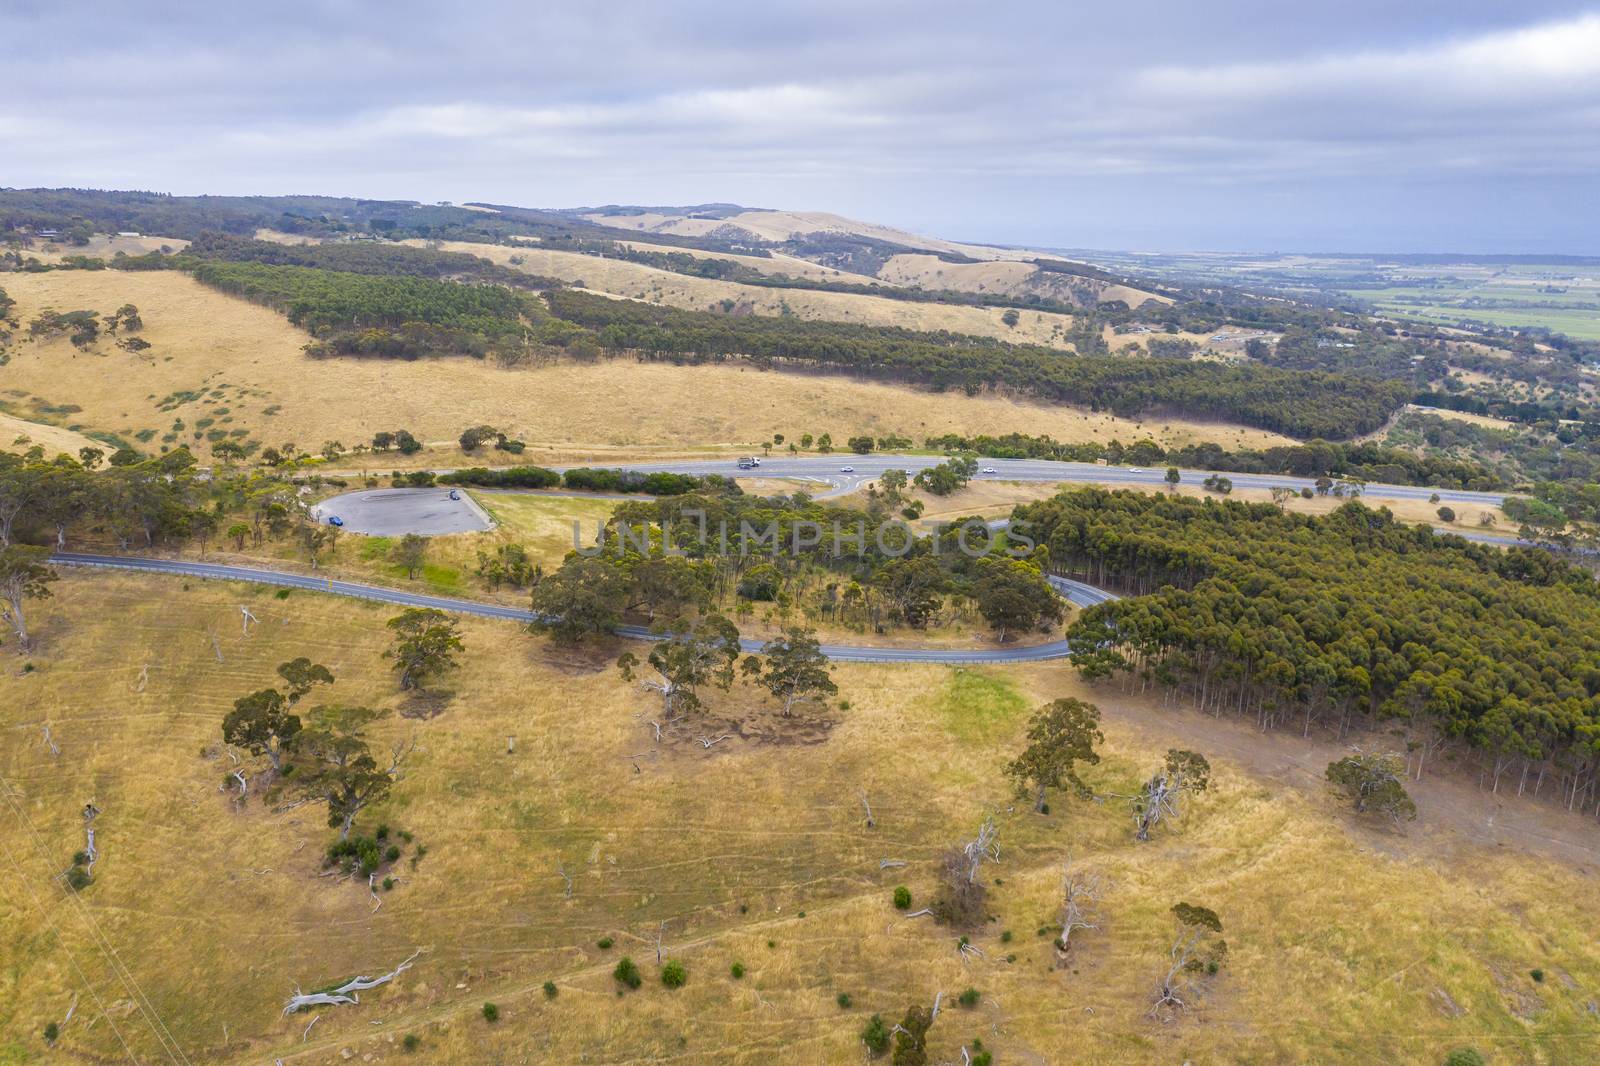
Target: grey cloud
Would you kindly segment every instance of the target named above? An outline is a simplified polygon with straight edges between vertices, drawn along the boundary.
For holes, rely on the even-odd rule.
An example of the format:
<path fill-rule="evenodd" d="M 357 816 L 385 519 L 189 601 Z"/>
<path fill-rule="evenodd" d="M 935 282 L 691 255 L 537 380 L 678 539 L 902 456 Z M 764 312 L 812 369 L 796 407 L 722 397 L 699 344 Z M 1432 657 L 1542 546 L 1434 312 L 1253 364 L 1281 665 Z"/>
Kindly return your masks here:
<path fill-rule="evenodd" d="M 1600 16 L 1565 4 L 1414 3 L 1312 2 L 1288 7 L 1243 1 L 1202 5 L 1136 0 L 1120 5 L 893 3 L 730 4 L 617 1 L 604 8 L 517 3 L 45 4 L 0 1 L 0 40 L 71 42 L 63 47 L 14 49 L 0 106 L 0 183 L 157 187 L 182 192 L 304 192 L 549 204 L 723 200 L 852 212 L 899 225 L 974 238 L 1034 243 L 1262 247 L 1341 237 L 1350 246 L 1487 248 L 1496 242 L 1593 252 L 1600 224 L 1585 185 L 1600 159 Z M 1464 209 L 1481 202 L 1520 213 L 1487 221 Z"/>

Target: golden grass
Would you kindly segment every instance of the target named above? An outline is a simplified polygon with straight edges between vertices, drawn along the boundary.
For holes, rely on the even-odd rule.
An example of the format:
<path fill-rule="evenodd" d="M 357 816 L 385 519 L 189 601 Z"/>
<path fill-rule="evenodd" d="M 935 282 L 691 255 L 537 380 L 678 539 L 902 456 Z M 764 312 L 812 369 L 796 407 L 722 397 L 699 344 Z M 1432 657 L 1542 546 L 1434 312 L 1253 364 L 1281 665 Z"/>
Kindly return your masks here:
<path fill-rule="evenodd" d="M 26 420 L 0 412 L 0 450 L 21 453 L 37 445 L 44 447 L 48 458 L 63 453 L 75 456 L 82 447 L 93 447 L 105 451 L 109 450 L 106 444 L 72 431 L 44 423 Z"/>
<path fill-rule="evenodd" d="M 790 314 L 802 319 L 837 321 L 929 331 L 942 330 L 1066 348 L 1063 334 L 1071 326 L 1071 316 L 1024 310 L 1015 328 L 1002 322 L 1005 309 L 907 301 L 885 297 L 795 289 L 779 289 L 687 276 L 626 261 L 526 246 L 508 246 L 445 241 L 436 243 L 443 250 L 469 253 L 507 265 L 513 256 L 522 260 L 517 266 L 530 273 L 559 278 L 594 291 L 692 310 L 715 310 L 728 300 L 760 315 Z"/>
<path fill-rule="evenodd" d="M 773 434 L 832 433 L 837 441 L 858 433 L 899 433 L 917 440 L 946 433 L 1016 432 L 1052 435 L 1066 441 L 1154 436 L 1165 442 L 1214 441 L 1233 447 L 1284 443 L 1288 438 L 1239 427 L 1169 420 L 1141 422 L 991 394 L 970 398 L 838 377 L 762 372 L 738 363 L 687 368 L 614 359 L 591 366 L 567 364 L 511 369 L 469 359 L 402 361 L 337 359 L 309 362 L 300 350 L 309 338 L 275 312 L 215 292 L 176 272 L 61 271 L 11 276 L 6 285 L 24 322 L 45 308 L 110 310 L 130 300 L 140 308 L 151 349 L 133 356 L 105 341 L 82 353 L 64 339 L 13 344 L 1 397 L 19 417 L 42 405 L 77 404 L 79 413 L 34 418 L 128 437 L 152 431 L 151 448 L 169 433 L 205 453 L 193 436 L 201 418 L 214 419 L 208 430 L 243 430 L 266 445 L 291 441 L 313 449 L 329 438 L 354 446 L 381 430 L 407 428 L 430 446 L 407 464 L 394 455 L 346 458 L 336 468 L 387 471 L 401 465 L 450 466 L 494 461 L 461 455 L 453 441 L 465 427 L 488 422 L 530 442 L 527 463 L 708 447 L 747 450 Z M 198 394 L 166 412 L 157 405 L 182 391 Z"/>
<path fill-rule="evenodd" d="M 1073 286 L 1087 286 L 1094 294 L 1096 301 L 1124 300 L 1133 308 L 1150 299 L 1170 304 L 1170 299 L 1122 285 L 1109 284 L 1063 274 L 1042 271 L 1031 263 L 1015 261 L 989 261 L 974 263 L 949 263 L 933 255 L 905 253 L 891 257 L 878 272 L 882 278 L 895 283 L 932 290 L 945 289 L 963 292 L 1018 296 L 1036 294 L 1069 301 L 1074 299 Z"/>
<path fill-rule="evenodd" d="M 275 663 L 305 653 L 327 663 L 339 679 L 326 698 L 348 704 L 402 707 L 384 660 L 386 607 L 245 587 L 132 576 L 69 574 L 34 614 L 43 647 L 33 672 L 5 680 L 0 876 L 0 1049 L 11 1059 L 45 1055 L 38 1031 L 80 997 L 60 1054 L 89 1060 L 124 1057 L 117 1034 L 142 1061 L 159 1061 L 156 1019 L 193 1062 L 399 1061 L 402 1035 L 421 1037 L 420 1061 L 761 1062 L 859 1062 L 862 1023 L 945 994 L 931 1049 L 934 1062 L 959 1058 L 958 1045 L 980 1035 L 1004 1062 L 1438 1061 L 1447 1048 L 1475 1044 L 1497 1062 L 1585 1061 L 1598 1029 L 1583 1007 L 1600 986 L 1593 876 L 1515 852 L 1415 841 L 1352 824 L 1313 796 L 1258 781 L 1218 758 L 1216 780 L 1177 831 L 1136 847 L 1125 808 L 1056 798 L 1048 818 L 1014 809 L 998 769 L 1018 745 L 1027 709 L 1047 697 L 1088 694 L 1108 708 L 1106 759 L 1088 775 L 1100 790 L 1126 793 L 1158 762 L 1165 740 L 1125 717 L 1116 694 L 1087 692 L 1061 664 L 995 671 L 840 666 L 843 709 L 820 744 L 675 744 L 649 759 L 648 696 L 621 682 L 604 651 L 563 654 L 503 623 L 465 621 L 465 666 L 442 683 L 455 694 L 438 719 L 384 718 L 371 728 L 374 746 L 416 738 L 408 775 L 385 806 L 361 820 L 410 830 L 428 853 L 374 911 L 364 886 L 320 877 L 318 853 L 332 835 L 314 805 L 272 815 L 256 797 L 239 813 L 217 788 L 229 761 L 216 754 L 218 722 L 234 697 L 270 681 Z M 951 931 L 894 913 L 889 889 L 900 882 L 926 903 L 937 855 L 989 812 L 997 813 L 1005 861 L 990 869 L 993 922 L 972 936 L 985 957 L 963 965 Z M 1225 923 L 1230 958 L 1186 1020 L 1164 1025 L 1144 1013 L 1172 933 L 1168 908 L 1180 899 L 1215 907 Z M 1063 860 L 1107 878 L 1103 928 L 1076 937 L 1071 967 L 1053 970 L 1050 938 Z M 288 993 L 391 967 L 420 947 L 418 964 L 394 984 L 311 1020 L 278 1016 Z M 96 884 L 70 900 L 54 880 L 82 843 L 81 805 L 100 806 Z M 670 993 L 655 978 L 653 940 L 665 920 L 665 954 L 687 963 L 688 986 Z M 623 952 L 641 962 L 646 987 L 618 998 L 608 971 Z M 720 714 L 754 713 L 754 694 L 714 697 Z M 951 1002 L 968 985 L 984 995 L 971 1012 Z M 247 638 L 239 633 L 241 602 L 262 620 Z M 879 825 L 864 829 L 858 791 L 869 794 Z M 46 722 L 62 749 L 53 759 L 38 740 Z M 498 1026 L 477 1016 L 485 1000 L 500 1005 Z"/>

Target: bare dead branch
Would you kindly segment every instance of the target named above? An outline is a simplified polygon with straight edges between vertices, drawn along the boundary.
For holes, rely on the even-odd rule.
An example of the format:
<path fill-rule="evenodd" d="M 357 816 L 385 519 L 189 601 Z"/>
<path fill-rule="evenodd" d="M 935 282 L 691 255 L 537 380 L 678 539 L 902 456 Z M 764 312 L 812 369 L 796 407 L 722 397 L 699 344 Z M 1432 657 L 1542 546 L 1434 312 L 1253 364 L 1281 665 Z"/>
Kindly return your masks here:
<path fill-rule="evenodd" d="M 287 1002 L 283 1012 L 284 1017 L 312 1006 L 353 1004 L 359 1002 L 359 991 L 374 988 L 391 981 L 410 968 L 421 952 L 420 948 L 390 972 L 376 977 L 358 976 L 329 991 L 313 993 L 302 993 L 297 989 Z"/>
<path fill-rule="evenodd" d="M 59 757 L 60 753 L 60 749 L 53 739 L 51 729 L 47 724 L 42 727 L 43 739 L 43 743 L 49 751 L 52 757 Z"/>
<path fill-rule="evenodd" d="M 875 827 L 875 819 L 866 793 L 863 789 L 860 793 L 860 799 L 865 809 L 866 817 L 866 825 L 869 829 Z"/>

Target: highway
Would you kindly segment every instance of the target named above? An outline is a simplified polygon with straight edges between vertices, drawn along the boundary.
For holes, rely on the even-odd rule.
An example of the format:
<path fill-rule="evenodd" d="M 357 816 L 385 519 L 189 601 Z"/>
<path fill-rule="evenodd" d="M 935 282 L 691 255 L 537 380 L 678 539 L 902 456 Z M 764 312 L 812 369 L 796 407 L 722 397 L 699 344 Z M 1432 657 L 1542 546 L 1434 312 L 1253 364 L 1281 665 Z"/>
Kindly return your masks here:
<path fill-rule="evenodd" d="M 734 459 L 669 461 L 657 463 L 603 464 L 608 468 L 644 472 L 669 472 L 700 475 L 751 476 L 805 480 L 828 486 L 818 497 L 847 494 L 890 469 L 903 469 L 913 474 L 946 461 L 944 456 L 873 453 L 863 456 L 841 453 L 828 457 L 763 457 L 759 469 L 739 470 Z M 994 469 L 994 474 L 977 474 L 975 481 L 1090 483 L 1163 487 L 1166 467 L 1141 468 L 1043 460 L 979 459 L 980 468 Z M 1365 491 L 1388 498 L 1428 500 L 1436 492 L 1442 502 L 1499 506 L 1505 498 L 1503 494 L 1451 489 L 1369 483 Z M 1213 472 L 1230 478 L 1235 488 L 1269 489 L 1276 487 L 1315 489 L 1315 479 L 1279 475 L 1236 473 L 1225 471 L 1180 470 L 1182 484 L 1199 485 Z"/>
<path fill-rule="evenodd" d="M 414 607 L 433 607 L 447 612 L 528 623 L 536 617 L 531 610 L 472 600 L 443 597 L 328 578 L 257 568 L 169 559 L 59 552 L 49 558 L 56 565 L 147 572 L 215 580 L 242 581 Z M 1039 661 L 1061 658 L 1070 652 L 1066 640 L 989 649 L 974 649 L 824 644 L 822 650 L 834 661 L 857 662 L 962 664 L 994 664 Z M 1074 580 L 1052 576 L 1049 583 L 1068 600 L 1082 607 L 1117 598 L 1112 594 Z M 661 639 L 659 635 L 637 625 L 618 627 L 617 635 L 642 640 Z M 744 652 L 760 652 L 763 641 L 747 639 L 740 641 Z"/>

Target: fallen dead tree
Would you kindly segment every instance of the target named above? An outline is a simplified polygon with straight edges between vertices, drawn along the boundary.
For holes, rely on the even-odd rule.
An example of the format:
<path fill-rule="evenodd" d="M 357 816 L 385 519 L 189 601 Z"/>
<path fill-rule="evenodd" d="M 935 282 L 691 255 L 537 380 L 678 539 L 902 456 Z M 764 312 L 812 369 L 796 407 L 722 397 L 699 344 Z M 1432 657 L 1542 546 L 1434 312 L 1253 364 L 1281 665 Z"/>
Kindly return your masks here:
<path fill-rule="evenodd" d="M 283 1011 L 284 1017 L 316 1006 L 348 1005 L 359 1002 L 359 991 L 368 990 L 390 982 L 411 967 L 421 952 L 420 948 L 390 972 L 376 977 L 357 976 L 336 987 L 327 990 L 304 994 L 298 990 L 289 998 Z"/>

